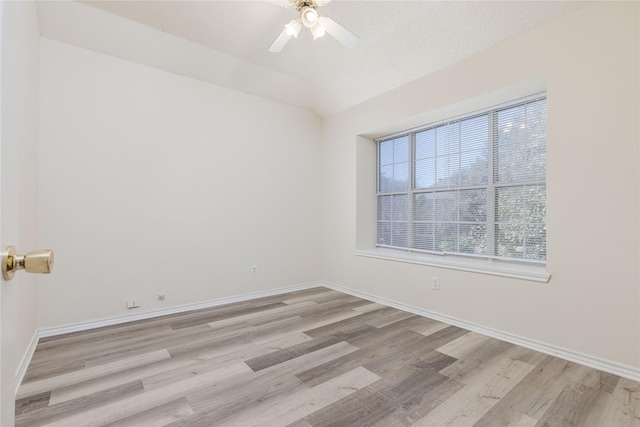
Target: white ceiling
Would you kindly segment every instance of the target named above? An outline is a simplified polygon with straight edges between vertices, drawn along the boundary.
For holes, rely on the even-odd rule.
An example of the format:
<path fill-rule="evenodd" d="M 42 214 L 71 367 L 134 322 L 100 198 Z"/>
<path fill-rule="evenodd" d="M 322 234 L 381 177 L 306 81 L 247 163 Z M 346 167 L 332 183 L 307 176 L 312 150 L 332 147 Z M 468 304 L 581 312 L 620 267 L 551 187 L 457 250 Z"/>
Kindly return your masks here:
<path fill-rule="evenodd" d="M 313 110 L 321 117 L 329 116 L 461 60 L 502 41 L 584 6 L 586 2 L 568 1 L 356 1 L 335 0 L 318 9 L 361 37 L 359 43 L 350 50 L 328 35 L 315 41 L 304 28 L 297 40 L 292 38 L 281 53 L 269 53 L 267 49 L 286 23 L 297 15 L 297 11 L 277 5 L 275 1 L 191 1 L 130 0 L 126 1 L 38 1 L 39 26 L 42 36 L 252 94 Z"/>

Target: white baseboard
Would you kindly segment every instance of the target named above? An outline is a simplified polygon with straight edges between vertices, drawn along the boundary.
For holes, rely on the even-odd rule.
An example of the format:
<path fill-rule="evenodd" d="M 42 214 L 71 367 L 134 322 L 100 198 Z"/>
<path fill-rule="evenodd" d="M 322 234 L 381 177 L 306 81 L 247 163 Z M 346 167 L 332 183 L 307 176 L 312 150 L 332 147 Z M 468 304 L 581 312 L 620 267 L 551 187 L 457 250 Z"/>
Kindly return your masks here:
<path fill-rule="evenodd" d="M 324 282 L 313 282 L 309 283 L 278 288 L 222 298 L 201 302 L 172 307 L 165 309 L 150 311 L 138 314 L 129 315 L 100 319 L 77 323 L 47 328 L 43 328 L 38 331 L 40 338 L 51 337 L 64 334 L 83 331 L 135 321 L 142 320 L 195 310 L 209 308 L 222 305 L 239 302 L 291 292 L 303 290 L 315 287 L 320 287 L 324 286 Z"/>
<path fill-rule="evenodd" d="M 527 348 L 606 372 L 636 381 L 640 381 L 640 368 L 633 367 L 560 347 L 490 328 L 438 313 L 422 309 L 384 298 L 369 294 L 331 283 L 323 282 L 323 286 L 328 288 L 392 307 L 459 327 Z"/>
<path fill-rule="evenodd" d="M 21 384 L 26 374 L 29 365 L 33 356 L 39 340 L 39 331 L 35 330 L 33 335 L 28 347 L 24 354 L 22 359 L 19 364 L 16 371 L 15 392 L 16 395 Z"/>

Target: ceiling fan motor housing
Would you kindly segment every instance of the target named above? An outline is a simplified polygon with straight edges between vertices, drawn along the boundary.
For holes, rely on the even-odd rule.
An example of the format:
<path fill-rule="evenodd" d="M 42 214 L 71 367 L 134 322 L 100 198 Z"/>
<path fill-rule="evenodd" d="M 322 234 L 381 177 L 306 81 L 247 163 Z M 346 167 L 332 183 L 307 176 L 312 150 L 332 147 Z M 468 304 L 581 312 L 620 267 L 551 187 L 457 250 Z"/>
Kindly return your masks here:
<path fill-rule="evenodd" d="M 306 27 L 310 28 L 316 25 L 318 20 L 317 6 L 315 2 L 311 0 L 296 0 L 296 8 L 300 14 L 300 18 L 302 22 Z"/>

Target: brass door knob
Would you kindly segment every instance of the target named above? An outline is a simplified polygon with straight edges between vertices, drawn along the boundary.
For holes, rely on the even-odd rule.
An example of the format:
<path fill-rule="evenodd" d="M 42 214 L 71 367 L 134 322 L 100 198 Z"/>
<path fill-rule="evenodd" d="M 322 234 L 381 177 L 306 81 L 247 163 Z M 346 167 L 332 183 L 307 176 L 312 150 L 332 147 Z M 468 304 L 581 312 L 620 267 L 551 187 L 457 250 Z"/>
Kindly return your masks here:
<path fill-rule="evenodd" d="M 31 251 L 24 255 L 17 255 L 14 246 L 8 246 L 4 251 L 0 252 L 2 260 L 2 270 L 3 278 L 8 281 L 12 279 L 15 271 L 23 269 L 28 272 L 46 274 L 51 273 L 54 259 L 54 255 L 52 250 L 43 250 Z"/>

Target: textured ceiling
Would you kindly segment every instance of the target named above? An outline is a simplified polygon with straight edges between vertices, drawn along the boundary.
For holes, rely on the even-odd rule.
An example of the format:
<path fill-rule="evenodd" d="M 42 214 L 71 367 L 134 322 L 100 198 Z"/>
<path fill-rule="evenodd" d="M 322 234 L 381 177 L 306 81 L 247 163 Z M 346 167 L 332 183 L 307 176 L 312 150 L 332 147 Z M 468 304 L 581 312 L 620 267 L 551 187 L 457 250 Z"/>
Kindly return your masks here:
<path fill-rule="evenodd" d="M 46 37 L 230 88 L 313 110 L 321 117 L 326 117 L 468 57 L 493 45 L 585 5 L 585 2 L 535 1 L 353 1 L 335 0 L 320 8 L 320 14 L 326 14 L 361 37 L 355 48 L 347 49 L 329 35 L 314 41 L 304 28 L 297 40 L 292 38 L 281 53 L 269 53 L 267 49 L 286 23 L 298 14 L 295 10 L 282 7 L 275 1 L 130 1 L 38 1 L 40 33 Z"/>

